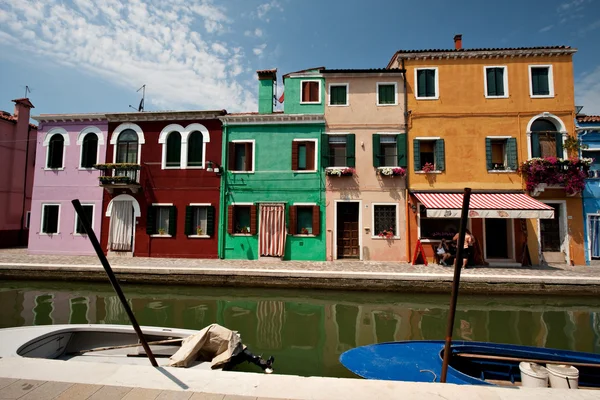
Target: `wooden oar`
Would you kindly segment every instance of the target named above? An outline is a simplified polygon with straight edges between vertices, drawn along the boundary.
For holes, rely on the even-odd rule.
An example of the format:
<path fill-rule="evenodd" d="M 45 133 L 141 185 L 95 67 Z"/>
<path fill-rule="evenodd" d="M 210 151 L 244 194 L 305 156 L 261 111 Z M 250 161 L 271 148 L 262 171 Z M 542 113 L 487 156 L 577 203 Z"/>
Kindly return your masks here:
<path fill-rule="evenodd" d="M 115 346 L 101 347 L 85 350 L 78 351 L 67 354 L 71 355 L 77 355 L 86 353 L 118 349 L 129 348 L 133 347 L 142 346 L 142 343 L 137 343 L 133 344 L 121 345 Z M 171 339 L 149 342 L 146 344 L 150 345 L 157 345 L 164 344 L 181 342 L 184 338 L 178 338 L 176 339 Z"/>
<path fill-rule="evenodd" d="M 596 368 L 600 368 L 600 363 L 598 364 L 578 362 L 568 362 L 548 360 L 523 358 L 516 357 L 500 356 L 479 354 L 469 353 L 453 353 L 452 355 L 457 357 L 472 358 L 476 358 L 494 360 L 508 361 L 521 362 L 532 362 L 540 364 L 563 364 L 576 366 Z"/>

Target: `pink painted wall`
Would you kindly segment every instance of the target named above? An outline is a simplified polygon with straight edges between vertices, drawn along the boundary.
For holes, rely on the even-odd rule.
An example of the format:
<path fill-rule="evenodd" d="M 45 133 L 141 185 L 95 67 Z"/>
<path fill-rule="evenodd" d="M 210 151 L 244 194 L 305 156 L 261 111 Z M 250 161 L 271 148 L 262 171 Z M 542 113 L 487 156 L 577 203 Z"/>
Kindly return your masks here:
<path fill-rule="evenodd" d="M 355 133 L 356 163 L 356 175 L 352 177 L 326 177 L 326 192 L 327 260 L 335 259 L 335 246 L 336 204 L 342 201 L 360 201 L 359 244 L 362 240 L 360 252 L 363 260 L 386 261 L 407 261 L 406 242 L 406 180 L 401 177 L 380 177 L 373 165 L 372 134 L 387 132 L 405 133 L 404 120 L 404 88 L 401 74 L 354 74 L 326 76 L 326 98 L 329 99 L 329 83 L 347 83 L 349 88 L 348 92 L 349 106 L 329 106 L 328 100 L 325 107 L 326 129 L 327 133 Z M 397 236 L 390 240 L 378 237 L 378 232 L 374 232 L 373 207 L 375 203 L 397 204 Z M 397 86 L 397 105 L 377 106 L 377 82 L 386 83 L 395 82 Z"/>
<path fill-rule="evenodd" d="M 0 116 L 0 247 L 8 247 L 26 245 L 28 233 L 26 227 L 26 214 L 30 210 L 34 168 L 36 127 L 29 124 L 31 103 L 26 99 L 13 100 L 15 104 L 14 114 L 4 113 Z"/>
<path fill-rule="evenodd" d="M 100 130 L 97 163 L 105 163 L 108 124 L 106 121 L 78 121 L 76 122 L 56 122 L 40 124 L 37 140 L 37 151 L 32 203 L 31 222 L 28 251 L 32 254 L 55 254 L 84 255 L 95 254 L 93 248 L 86 235 L 75 234 L 75 211 L 71 203 L 72 199 L 79 199 L 82 204 L 94 204 L 93 227 L 96 235 L 100 237 L 103 190 L 99 185 L 98 179 L 100 171 L 93 169 L 80 169 L 81 145 L 77 144 L 81 131 L 89 127 L 96 127 Z M 46 169 L 46 163 L 47 147 L 43 145 L 47 135 L 53 128 L 62 128 L 68 133 L 69 145 L 65 140 L 63 169 L 55 170 Z M 44 203 L 59 204 L 59 232 L 53 235 L 41 234 L 42 220 L 42 207 Z"/>

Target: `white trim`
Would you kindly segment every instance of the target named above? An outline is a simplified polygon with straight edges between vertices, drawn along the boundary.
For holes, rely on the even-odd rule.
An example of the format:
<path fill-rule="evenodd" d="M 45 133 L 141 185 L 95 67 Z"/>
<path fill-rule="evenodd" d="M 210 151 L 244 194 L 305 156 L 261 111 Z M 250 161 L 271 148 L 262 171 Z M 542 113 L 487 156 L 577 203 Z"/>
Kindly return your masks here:
<path fill-rule="evenodd" d="M 514 137 L 512 136 L 486 136 L 486 138 L 493 139 L 509 139 Z"/>
<path fill-rule="evenodd" d="M 303 202 L 299 202 L 297 203 L 293 203 L 290 205 L 295 206 L 316 206 L 317 204 L 318 203 Z"/>
<path fill-rule="evenodd" d="M 150 237 L 155 238 L 159 237 L 160 238 L 169 238 L 173 237 L 172 235 L 168 234 L 153 234 L 149 235 Z"/>
<path fill-rule="evenodd" d="M 161 146 L 161 170 L 170 169 L 182 169 L 183 163 L 183 140 L 181 132 L 176 130 L 172 130 L 167 132 L 164 136 L 163 142 Z M 167 146 L 167 137 L 173 133 L 178 133 L 180 136 L 180 160 L 178 166 L 166 166 Z M 161 132 L 159 139 L 160 144 L 163 137 L 163 132 Z M 187 150 L 187 145 L 185 149 Z"/>
<path fill-rule="evenodd" d="M 164 207 L 170 206 L 174 206 L 174 204 L 172 203 L 151 203 L 151 206 L 166 206 Z"/>
<path fill-rule="evenodd" d="M 59 127 L 55 127 L 46 132 L 45 137 L 43 142 L 43 146 L 46 147 L 49 145 L 50 140 L 53 135 L 57 134 L 61 134 L 63 137 L 64 141 L 64 145 L 66 146 L 70 145 L 70 140 L 69 135 L 65 129 Z"/>
<path fill-rule="evenodd" d="M 204 239 L 209 238 L 212 236 L 206 235 L 187 235 L 188 238 L 199 239 Z"/>
<path fill-rule="evenodd" d="M 169 125 L 168 125 L 162 129 L 159 135 L 158 143 L 163 145 L 166 144 L 168 135 L 172 132 L 175 131 L 179 132 L 182 137 L 182 142 L 183 140 L 183 136 L 182 132 L 186 129 L 184 127 L 178 124 L 171 124 Z"/>
<path fill-rule="evenodd" d="M 314 144 L 314 169 L 308 170 L 291 170 L 295 173 L 313 173 L 318 171 L 319 170 L 318 159 L 318 139 L 311 139 L 309 138 L 305 139 L 299 138 L 297 139 L 293 139 L 293 142 L 313 142 Z"/>
<path fill-rule="evenodd" d="M 136 217 L 140 217 L 141 215 L 141 210 L 138 201 L 133 196 L 126 194 L 122 194 L 113 198 L 109 203 L 106 210 L 105 216 L 107 217 L 111 217 L 112 212 L 112 208 L 113 202 L 118 201 L 130 201 L 133 203 L 134 213 L 134 218 Z"/>
<path fill-rule="evenodd" d="M 554 91 L 553 70 L 553 66 L 550 64 L 532 64 L 528 66 L 529 78 L 529 90 L 531 98 L 553 98 L 555 95 Z M 548 77 L 549 95 L 533 95 L 532 74 L 532 68 L 538 68 L 541 67 L 548 67 Z"/>
<path fill-rule="evenodd" d="M 120 133 L 125 130 L 130 129 L 134 130 L 137 134 L 138 138 L 137 164 L 141 164 L 141 149 L 143 144 L 145 144 L 145 139 L 144 134 L 142 130 L 138 125 L 130 123 L 122 123 L 114 130 L 110 140 L 110 144 L 113 145 L 113 163 L 116 163 L 117 150 L 116 146 Z"/>
<path fill-rule="evenodd" d="M 508 73 L 507 66 L 485 66 L 483 71 L 484 75 L 484 94 L 485 98 L 491 99 L 504 98 L 509 98 L 508 83 Z M 500 96 L 494 96 L 488 95 L 487 74 L 487 70 L 492 68 L 502 68 L 504 71 L 503 75 L 504 95 Z"/>
<path fill-rule="evenodd" d="M 212 206 L 212 203 L 189 203 L 189 206 L 194 207 L 203 207 Z"/>
<path fill-rule="evenodd" d="M 541 202 L 547 204 L 560 204 L 560 213 L 562 221 L 559 221 L 559 235 L 563 236 L 561 244 L 561 249 L 565 254 L 565 264 L 570 265 L 570 237 L 568 227 L 567 209 L 566 204 L 566 200 L 538 200 Z M 537 219 L 537 230 L 538 252 L 538 256 L 540 261 L 542 260 L 541 235 L 542 235 L 541 228 L 541 223 L 540 219 Z"/>
<path fill-rule="evenodd" d="M 300 98 L 299 100 L 300 104 L 320 104 L 322 103 L 321 96 L 321 86 L 322 81 L 319 79 L 300 79 L 300 91 L 299 89 Z M 318 101 L 302 101 L 302 83 L 304 82 L 317 82 L 318 84 Z"/>
<path fill-rule="evenodd" d="M 380 135 L 396 135 L 405 134 L 405 132 L 403 131 L 390 131 L 382 132 L 378 131 L 374 133 Z"/>
<path fill-rule="evenodd" d="M 351 134 L 351 132 L 325 132 L 326 135 L 346 135 Z"/>
<path fill-rule="evenodd" d="M 256 169 L 255 165 L 256 163 L 256 146 L 255 139 L 240 139 L 236 140 L 230 140 L 230 143 L 252 143 L 252 170 L 250 171 L 228 171 L 235 174 L 251 173 L 254 173 Z M 315 148 L 315 152 L 316 154 L 316 150 Z M 229 157 L 229 153 L 227 156 Z"/>
<path fill-rule="evenodd" d="M 557 129 L 557 133 L 561 133 L 563 142 L 563 158 L 567 159 L 567 150 L 564 145 L 568 132 L 563 121 L 555 115 L 548 112 L 544 112 L 535 116 L 530 119 L 527 125 L 526 131 L 527 141 L 528 160 L 532 158 L 531 135 L 531 129 L 532 125 L 536 120 L 541 118 L 544 119 L 552 120 L 555 125 Z"/>
<path fill-rule="evenodd" d="M 95 126 L 88 126 L 80 131 L 80 132 L 77 139 L 76 144 L 80 146 L 83 144 L 83 140 L 85 136 L 89 133 L 94 133 L 97 135 L 98 139 L 98 145 L 104 145 L 104 137 L 103 133 L 99 127 Z"/>
<path fill-rule="evenodd" d="M 363 261 L 363 257 L 362 248 L 363 250 L 362 241 L 363 243 L 362 236 L 363 227 L 362 218 L 362 200 L 347 200 L 336 199 L 334 202 L 334 219 L 333 234 L 334 240 L 333 257 L 334 261 L 338 259 L 337 250 L 337 219 L 338 203 L 350 203 L 354 202 L 359 204 L 358 211 L 358 223 L 359 255 L 359 260 Z"/>
<path fill-rule="evenodd" d="M 251 206 L 256 204 L 252 202 L 232 202 L 228 204 L 230 205 L 237 206 Z"/>
<path fill-rule="evenodd" d="M 490 264 L 494 264 L 516 262 L 516 254 L 514 224 L 514 218 L 504 220 L 510 221 L 509 228 L 512 240 L 512 248 L 508 248 L 509 257 L 505 259 L 489 259 L 487 256 L 487 250 L 486 245 L 487 241 L 486 230 L 486 222 L 487 218 L 482 218 L 483 241 L 483 252 L 484 260 L 489 262 Z"/>
<path fill-rule="evenodd" d="M 194 123 L 186 126 L 185 128 L 178 124 L 171 124 L 162 129 L 159 135 L 158 143 L 162 145 L 162 150 L 161 169 L 204 169 L 206 164 L 206 143 L 210 143 L 210 134 L 208 129 L 203 125 L 198 123 Z M 167 141 L 168 135 L 173 132 L 179 132 L 181 136 L 181 147 L 180 166 L 166 167 L 166 161 Z M 202 134 L 203 141 L 202 158 L 202 166 L 188 166 L 188 142 L 190 134 L 197 131 Z"/>
<path fill-rule="evenodd" d="M 61 233 L 60 230 L 60 226 L 61 212 L 62 204 L 60 203 L 46 203 L 42 202 L 41 204 L 42 210 L 41 214 L 40 227 L 38 234 L 40 235 L 47 236 L 57 235 Z M 43 228 L 45 212 L 45 206 L 57 206 L 59 207 L 58 211 L 57 220 L 57 232 L 55 233 L 49 233 L 43 232 Z"/>
<path fill-rule="evenodd" d="M 74 219 L 73 236 L 78 236 L 87 237 L 87 233 L 77 233 L 77 224 L 79 217 L 79 216 L 75 211 L 74 214 L 75 218 Z M 92 206 L 92 217 L 91 226 L 93 230 L 94 228 L 95 216 L 95 203 L 81 203 L 82 206 Z"/>
<path fill-rule="evenodd" d="M 328 87 L 328 93 L 327 105 L 333 107 L 346 107 L 350 105 L 349 94 L 349 83 L 330 83 Z M 346 87 L 346 104 L 331 104 L 331 88 L 334 87 L 342 87 L 342 86 Z"/>
<path fill-rule="evenodd" d="M 416 137 L 412 139 L 414 140 L 439 140 L 442 138 L 438 136 L 436 137 Z"/>
<path fill-rule="evenodd" d="M 376 82 L 376 106 L 383 106 L 381 107 L 388 106 L 397 106 L 398 104 L 398 86 L 397 82 Z M 394 85 L 394 103 L 392 104 L 380 104 L 379 95 L 379 86 L 382 85 Z"/>
<path fill-rule="evenodd" d="M 414 95 L 416 100 L 439 100 L 439 72 L 438 67 L 421 67 L 414 69 Z M 435 70 L 435 95 L 432 97 L 422 97 L 418 96 L 418 70 Z"/>
<path fill-rule="evenodd" d="M 387 206 L 392 205 L 396 206 L 396 226 L 395 230 L 394 235 L 391 239 L 400 239 L 399 230 L 400 232 L 399 223 L 399 203 L 395 202 L 378 202 L 376 203 L 371 203 L 371 220 L 372 224 L 371 235 L 371 239 L 381 239 L 388 240 L 388 238 L 383 237 L 379 237 L 378 234 L 375 234 L 375 206 Z"/>
<path fill-rule="evenodd" d="M 590 217 L 600 217 L 600 213 L 586 213 L 586 217 L 587 217 L 585 222 L 587 226 L 586 238 L 587 240 L 587 261 L 591 262 L 592 260 L 592 246 L 590 233 L 591 231 L 591 222 Z"/>

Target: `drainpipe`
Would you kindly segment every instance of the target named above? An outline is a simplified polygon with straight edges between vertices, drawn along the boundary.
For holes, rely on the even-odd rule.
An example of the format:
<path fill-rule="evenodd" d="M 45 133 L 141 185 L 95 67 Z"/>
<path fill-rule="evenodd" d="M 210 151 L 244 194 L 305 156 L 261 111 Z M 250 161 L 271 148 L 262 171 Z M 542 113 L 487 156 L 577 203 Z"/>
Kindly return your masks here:
<path fill-rule="evenodd" d="M 26 213 L 25 208 L 27 189 L 28 165 L 28 157 L 30 142 L 30 136 L 31 128 L 29 125 L 29 121 L 27 121 L 28 125 L 28 129 L 26 146 L 25 165 L 25 172 L 23 186 L 23 193 L 22 210 L 20 226 L 18 242 L 21 243 L 23 239 L 24 227 L 23 229 L 24 224 L 25 214 Z M 37 139 L 36 142 L 37 145 Z"/>
<path fill-rule="evenodd" d="M 408 140 L 408 134 L 409 128 L 408 119 L 409 117 L 407 88 L 405 64 L 404 58 L 401 61 L 401 67 L 403 71 L 404 105 L 404 114 L 405 136 L 405 145 L 407 160 L 406 164 L 407 164 L 405 179 L 405 206 L 406 224 L 405 222 L 406 230 L 406 254 L 409 263 L 411 259 L 410 242 L 410 223 L 409 219 L 410 215 L 409 211 L 410 205 L 409 182 L 409 168 L 408 155 L 409 151 Z"/>
<path fill-rule="evenodd" d="M 221 182 L 219 214 L 219 219 L 220 223 L 218 224 L 219 228 L 218 245 L 218 256 L 220 259 L 224 259 L 225 242 L 225 236 L 227 233 L 224 214 L 227 207 L 225 203 L 225 194 L 227 190 L 227 171 L 224 167 L 228 165 L 227 160 L 227 127 L 224 123 L 222 126 L 222 151 L 221 166 L 222 170 L 221 177 Z"/>

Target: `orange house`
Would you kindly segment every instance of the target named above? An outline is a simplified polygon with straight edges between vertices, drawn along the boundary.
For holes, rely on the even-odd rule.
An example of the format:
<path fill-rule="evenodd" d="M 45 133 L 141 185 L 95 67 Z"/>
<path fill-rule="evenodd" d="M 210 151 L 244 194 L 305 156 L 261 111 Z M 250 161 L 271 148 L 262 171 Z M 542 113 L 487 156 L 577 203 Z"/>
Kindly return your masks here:
<path fill-rule="evenodd" d="M 417 239 L 421 239 L 428 257 L 433 260 L 434 250 L 442 237 L 451 238 L 458 229 L 460 217 L 460 196 L 453 196 L 469 186 L 476 195 L 472 197 L 469 226 L 477 241 L 475 249 L 476 257 L 487 263 L 501 265 L 521 265 L 527 254 L 534 265 L 544 262 L 584 264 L 582 202 L 580 197 L 568 197 L 564 187 L 553 185 L 539 185 L 533 193 L 525 193 L 525 178 L 517 172 L 522 163 L 535 157 L 553 156 L 564 159 L 568 158 L 566 139 L 575 135 L 575 110 L 572 56 L 577 50 L 564 46 L 527 48 L 503 48 L 463 49 L 461 35 L 455 35 L 455 49 L 438 50 L 397 51 L 389 62 L 388 68 L 406 69 L 408 117 L 407 121 L 409 209 L 407 232 L 410 251 L 414 251 Z"/>

